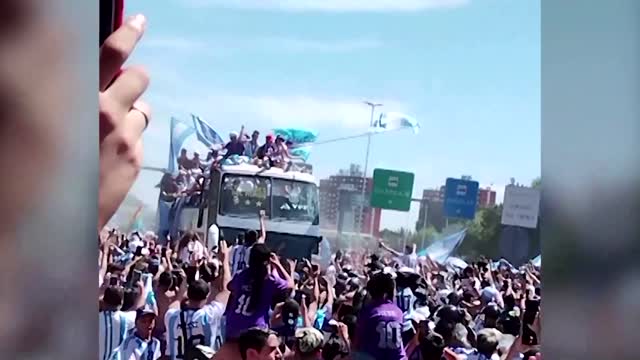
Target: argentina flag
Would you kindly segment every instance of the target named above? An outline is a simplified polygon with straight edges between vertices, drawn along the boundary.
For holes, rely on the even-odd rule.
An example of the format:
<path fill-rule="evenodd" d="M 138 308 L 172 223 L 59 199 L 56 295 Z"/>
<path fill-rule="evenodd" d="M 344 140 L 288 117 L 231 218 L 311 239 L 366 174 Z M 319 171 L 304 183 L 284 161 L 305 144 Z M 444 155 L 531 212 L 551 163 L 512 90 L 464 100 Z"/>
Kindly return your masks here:
<path fill-rule="evenodd" d="M 289 149 L 290 154 L 306 162 L 311 154 L 312 144 L 316 142 L 318 136 L 317 132 L 305 129 L 297 128 L 277 128 L 272 130 L 276 136 L 280 136 L 287 140 L 292 142 L 293 144 Z"/>
<path fill-rule="evenodd" d="M 531 260 L 532 264 L 537 267 L 541 267 L 541 254 L 535 257 L 535 258 Z"/>
<path fill-rule="evenodd" d="M 177 174 L 177 160 L 183 147 L 185 142 L 190 136 L 194 134 L 196 130 L 192 124 L 186 121 L 184 121 L 173 116 L 171 119 L 170 148 L 168 170 L 171 174 Z"/>
<path fill-rule="evenodd" d="M 447 260 L 464 240 L 466 233 L 466 229 L 447 236 L 443 238 L 438 240 L 425 249 L 417 253 L 417 255 L 422 256 L 427 256 L 441 264 L 445 264 Z"/>
<path fill-rule="evenodd" d="M 404 129 L 412 129 L 416 135 L 419 131 L 420 125 L 416 119 L 408 115 L 402 113 L 394 112 L 384 112 L 380 114 L 379 118 L 375 120 L 371 127 L 370 132 L 381 132 Z"/>
<path fill-rule="evenodd" d="M 195 129 L 196 135 L 199 141 L 208 147 L 211 147 L 215 145 L 224 145 L 224 141 L 216 131 L 200 117 L 196 115 L 192 114 L 191 115 L 193 122 L 193 126 Z"/>

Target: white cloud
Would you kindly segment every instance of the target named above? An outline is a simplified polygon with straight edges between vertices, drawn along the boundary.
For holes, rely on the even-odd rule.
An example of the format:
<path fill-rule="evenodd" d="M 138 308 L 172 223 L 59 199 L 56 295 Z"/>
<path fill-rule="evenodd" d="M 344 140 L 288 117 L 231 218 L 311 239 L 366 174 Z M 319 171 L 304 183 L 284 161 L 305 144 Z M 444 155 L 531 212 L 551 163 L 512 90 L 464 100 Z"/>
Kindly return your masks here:
<path fill-rule="evenodd" d="M 183 37 L 171 36 L 165 36 L 159 37 L 158 36 L 145 38 L 140 42 L 140 47 L 144 49 L 176 50 L 177 51 L 202 51 L 207 49 L 207 44 L 196 40 Z"/>
<path fill-rule="evenodd" d="M 247 95 L 214 94 L 206 96 L 204 99 L 196 100 L 200 105 L 193 104 L 201 111 L 212 116 L 232 117 L 239 119 L 247 119 L 247 123 L 259 128 L 263 123 L 272 126 L 296 126 L 317 129 L 332 129 L 349 133 L 356 131 L 363 131 L 368 128 L 370 117 L 370 109 L 361 102 L 365 99 L 351 98 L 342 98 L 302 95 Z M 382 99 L 385 106 L 396 111 L 402 111 L 407 107 L 398 101 Z"/>
<path fill-rule="evenodd" d="M 183 0 L 186 4 L 196 7 L 212 6 L 226 8 L 254 9 L 259 10 L 276 10 L 298 12 L 308 11 L 331 12 L 384 12 L 388 11 L 405 12 L 411 12 L 429 10 L 444 8 L 454 8 L 466 5 L 472 0 Z"/>
<path fill-rule="evenodd" d="M 381 42 L 374 40 L 358 39 L 350 40 L 328 41 L 321 41 L 279 37 L 257 39 L 255 44 L 249 48 L 257 48 L 263 50 L 273 50 L 297 53 L 311 52 L 326 53 L 343 53 L 377 48 L 383 45 Z"/>
<path fill-rule="evenodd" d="M 219 56 L 250 52 L 303 53 L 346 53 L 377 48 L 383 45 L 380 41 L 369 39 L 357 39 L 337 40 L 333 41 L 304 39 L 289 37 L 255 37 L 243 39 L 238 37 L 230 38 L 212 38 L 205 40 L 173 36 L 156 36 L 143 39 L 140 46 L 142 50 L 155 50 L 184 53 Z"/>

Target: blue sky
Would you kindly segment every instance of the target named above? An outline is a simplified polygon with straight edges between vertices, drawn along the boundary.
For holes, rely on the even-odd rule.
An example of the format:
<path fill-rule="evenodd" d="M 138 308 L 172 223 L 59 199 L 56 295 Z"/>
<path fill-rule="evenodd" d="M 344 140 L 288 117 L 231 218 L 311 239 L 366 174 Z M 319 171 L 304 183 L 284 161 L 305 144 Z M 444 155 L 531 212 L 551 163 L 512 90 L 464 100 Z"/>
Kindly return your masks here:
<path fill-rule="evenodd" d="M 414 196 L 420 196 L 422 189 L 438 187 L 449 177 L 470 175 L 484 187 L 493 184 L 500 200 L 505 186 L 513 176 L 519 182 L 528 183 L 540 173 L 540 2 L 534 0 L 131 0 L 127 4 L 127 15 L 142 13 L 148 17 L 148 30 L 129 63 L 145 65 L 150 72 L 151 84 L 145 98 L 154 108 L 154 119 L 144 136 L 146 165 L 164 167 L 167 163 L 169 138 L 169 120 L 172 115 L 185 117 L 192 112 L 204 118 L 224 137 L 242 124 L 265 133 L 276 126 L 298 126 L 317 130 L 321 140 L 363 133 L 369 124 L 369 109 L 360 101 L 367 100 L 385 103 L 384 110 L 406 112 L 421 121 L 421 132 L 416 136 L 409 131 L 377 135 L 372 141 L 369 170 L 378 167 L 415 172 Z M 310 159 L 319 178 L 327 177 L 352 163 L 364 164 L 366 138 L 316 146 Z M 131 191 L 152 207 L 157 198 L 158 173 L 143 172 Z M 417 203 L 409 213 L 383 212 L 383 226 L 395 228 L 414 224 L 418 209 Z"/>

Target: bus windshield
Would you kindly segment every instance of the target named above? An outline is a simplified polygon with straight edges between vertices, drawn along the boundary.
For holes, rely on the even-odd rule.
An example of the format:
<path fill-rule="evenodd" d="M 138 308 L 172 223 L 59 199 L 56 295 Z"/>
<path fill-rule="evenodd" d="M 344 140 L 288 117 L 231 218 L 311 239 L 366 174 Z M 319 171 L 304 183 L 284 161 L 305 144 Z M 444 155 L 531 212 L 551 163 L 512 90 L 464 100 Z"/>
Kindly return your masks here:
<path fill-rule="evenodd" d="M 271 185 L 269 178 L 264 178 L 248 176 L 230 175 L 228 174 L 223 177 L 220 195 L 220 214 L 239 217 L 255 217 L 259 215 L 260 210 L 265 210 L 268 215 L 269 213 L 270 204 L 269 197 Z"/>
<path fill-rule="evenodd" d="M 271 218 L 275 220 L 287 220 L 309 222 L 314 222 L 319 213 L 318 202 L 318 190 L 316 184 L 280 179 L 272 179 L 272 209 Z"/>

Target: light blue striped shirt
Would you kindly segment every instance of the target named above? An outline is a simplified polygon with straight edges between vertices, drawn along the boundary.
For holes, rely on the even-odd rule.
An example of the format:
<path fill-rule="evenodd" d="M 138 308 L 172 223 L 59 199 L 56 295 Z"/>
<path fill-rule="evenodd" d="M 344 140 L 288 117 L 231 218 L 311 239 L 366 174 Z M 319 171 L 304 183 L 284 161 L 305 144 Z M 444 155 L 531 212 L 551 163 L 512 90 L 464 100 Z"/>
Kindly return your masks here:
<path fill-rule="evenodd" d="M 144 340 L 136 335 L 135 333 L 132 333 L 126 337 L 122 344 L 115 349 L 112 356 L 109 360 L 156 360 L 160 358 L 161 354 L 160 347 L 160 343 L 158 339 L 152 337 L 150 340 Z"/>
<path fill-rule="evenodd" d="M 135 322 L 135 311 L 131 312 L 115 311 L 99 311 L 99 349 L 98 360 L 109 360 L 113 352 L 124 340 L 126 338 L 129 331 L 134 328 Z"/>
<path fill-rule="evenodd" d="M 181 359 L 185 352 L 187 341 L 194 345 L 202 345 L 210 347 L 216 352 L 222 345 L 224 339 L 223 328 L 224 330 L 223 318 L 225 306 L 215 301 L 198 310 L 190 309 L 181 310 L 179 309 L 169 309 L 165 315 L 166 338 L 167 342 L 166 353 L 170 360 Z M 181 311 L 183 311 L 185 320 L 187 327 L 187 335 L 188 339 L 185 341 L 181 325 L 180 316 Z"/>

